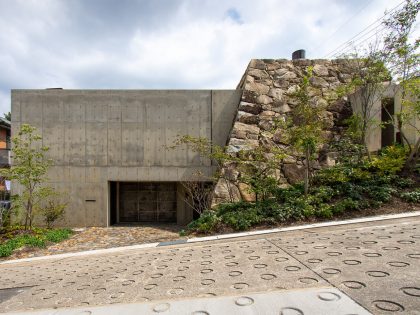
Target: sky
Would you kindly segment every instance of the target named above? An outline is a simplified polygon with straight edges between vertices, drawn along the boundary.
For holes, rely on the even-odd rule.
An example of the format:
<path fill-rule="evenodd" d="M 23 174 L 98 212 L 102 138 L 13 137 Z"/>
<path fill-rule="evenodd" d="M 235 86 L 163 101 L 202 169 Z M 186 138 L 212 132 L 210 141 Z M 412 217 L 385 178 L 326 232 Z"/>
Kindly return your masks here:
<path fill-rule="evenodd" d="M 291 58 L 292 51 L 305 48 L 307 58 L 322 58 L 382 16 L 385 10 L 394 8 L 402 0 L 0 0 L 0 114 L 10 111 L 10 89 L 40 89 L 57 87 L 71 89 L 235 89 L 251 58 L 264 58 L 268 59 Z"/>

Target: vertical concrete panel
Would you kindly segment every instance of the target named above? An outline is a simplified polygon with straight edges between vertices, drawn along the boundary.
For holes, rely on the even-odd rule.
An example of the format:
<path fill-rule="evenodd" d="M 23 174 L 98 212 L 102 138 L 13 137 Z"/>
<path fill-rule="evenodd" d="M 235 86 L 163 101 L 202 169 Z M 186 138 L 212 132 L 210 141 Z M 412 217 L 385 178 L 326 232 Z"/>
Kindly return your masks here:
<path fill-rule="evenodd" d="M 101 226 L 107 225 L 107 205 L 106 201 L 107 195 L 107 182 L 94 184 L 92 183 L 85 185 L 84 196 L 84 203 L 86 222 L 86 226 Z"/>
<path fill-rule="evenodd" d="M 112 97 L 112 102 L 110 101 L 108 107 L 108 121 L 111 122 L 121 122 L 121 107 L 119 98 Z M 109 96 L 110 97 L 111 99 L 111 96 Z"/>
<path fill-rule="evenodd" d="M 107 148 L 108 162 L 108 166 L 117 166 L 121 165 L 122 145 L 122 140 L 121 142 L 122 137 L 121 122 L 108 122 Z"/>
<path fill-rule="evenodd" d="M 135 94 L 130 93 L 121 97 L 122 122 L 138 122 L 139 120 L 139 111 L 141 111 L 142 103 L 140 98 Z"/>
<path fill-rule="evenodd" d="M 102 95 L 98 93 L 90 93 L 86 95 L 86 117 L 85 122 L 97 122 L 106 123 L 108 120 L 108 104 L 111 98 L 107 95 Z"/>
<path fill-rule="evenodd" d="M 236 115 L 241 98 L 242 94 L 242 90 L 213 90 L 212 93 L 212 142 L 220 146 L 226 146 Z"/>
<path fill-rule="evenodd" d="M 85 124 L 86 132 L 86 165 L 95 166 L 107 166 L 107 150 L 108 152 L 107 144 L 108 140 L 107 133 L 107 123 L 99 122 L 90 122 Z"/>
<path fill-rule="evenodd" d="M 122 133 L 121 146 L 122 166 L 137 166 L 140 162 L 140 158 L 143 154 L 143 148 L 139 146 L 139 140 L 138 142 L 139 134 L 139 125 L 135 122 L 128 122 L 122 123 L 122 127 L 121 131 Z"/>
<path fill-rule="evenodd" d="M 65 122 L 65 133 L 64 140 L 65 138 L 64 153 L 64 163 L 68 165 L 85 165 L 85 151 L 86 145 L 85 130 L 85 126 L 84 122 Z"/>
<path fill-rule="evenodd" d="M 12 90 L 11 93 L 11 105 L 12 103 L 11 110 L 11 121 L 14 122 L 20 122 L 21 120 L 21 100 L 23 96 L 23 94 L 21 91 L 17 90 Z"/>
<path fill-rule="evenodd" d="M 76 92 L 72 92 L 68 93 L 62 92 L 62 101 L 64 105 L 64 120 L 67 122 L 76 123 L 80 123 L 85 121 L 85 115 L 86 105 L 87 99 L 85 98 L 85 94 Z"/>
<path fill-rule="evenodd" d="M 186 225 L 192 221 L 193 219 L 193 211 L 188 205 L 186 201 L 186 193 L 184 187 L 179 183 L 177 183 L 177 224 L 180 225 Z"/>
<path fill-rule="evenodd" d="M 62 124 L 65 120 L 65 106 L 61 94 L 53 91 L 46 91 L 46 93 L 44 96 L 43 102 L 42 121 L 49 123 L 58 123 Z"/>
<path fill-rule="evenodd" d="M 62 165 L 65 160 L 64 154 L 65 150 L 65 127 L 64 123 L 55 122 L 52 120 L 46 120 L 43 124 L 43 145 L 49 148 L 46 155 L 52 160 L 54 165 Z"/>
<path fill-rule="evenodd" d="M 94 167 L 86 167 L 85 172 L 85 182 L 88 183 L 101 183 L 105 181 L 107 181 L 107 167 L 98 167 L 92 166 Z"/>
<path fill-rule="evenodd" d="M 20 104 L 21 122 L 24 123 L 29 123 L 33 125 L 37 124 L 38 125 L 42 124 L 42 112 L 43 98 L 42 94 L 39 94 L 35 92 L 33 93 L 24 93 L 21 98 Z"/>

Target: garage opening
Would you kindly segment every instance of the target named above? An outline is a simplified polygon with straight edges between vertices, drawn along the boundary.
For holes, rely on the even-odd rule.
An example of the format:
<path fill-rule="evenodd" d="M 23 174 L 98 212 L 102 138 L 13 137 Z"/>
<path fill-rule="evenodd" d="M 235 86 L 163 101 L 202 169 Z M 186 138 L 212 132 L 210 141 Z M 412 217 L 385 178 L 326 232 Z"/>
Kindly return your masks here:
<path fill-rule="evenodd" d="M 110 182 L 110 189 L 111 224 L 122 223 L 169 223 L 176 222 L 177 218 L 177 184 L 174 182 Z"/>

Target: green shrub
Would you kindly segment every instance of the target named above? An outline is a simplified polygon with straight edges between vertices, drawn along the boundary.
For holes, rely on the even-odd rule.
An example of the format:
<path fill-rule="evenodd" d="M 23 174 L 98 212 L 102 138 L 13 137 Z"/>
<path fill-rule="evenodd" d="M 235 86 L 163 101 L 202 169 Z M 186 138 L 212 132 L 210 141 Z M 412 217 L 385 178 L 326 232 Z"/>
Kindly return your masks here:
<path fill-rule="evenodd" d="M 332 186 L 346 182 L 350 180 L 346 171 L 346 167 L 339 165 L 341 166 L 336 166 L 329 168 L 322 169 L 316 173 L 313 180 L 315 184 L 319 184 L 323 185 Z"/>
<path fill-rule="evenodd" d="M 327 204 L 321 204 L 318 209 L 317 208 L 315 213 L 317 217 L 328 218 L 328 219 L 332 218 L 334 214 L 331 206 Z"/>
<path fill-rule="evenodd" d="M 70 237 L 73 233 L 74 232 L 70 229 L 57 229 L 55 230 L 50 230 L 45 233 L 45 237 L 47 241 L 55 243 L 58 243 Z"/>
<path fill-rule="evenodd" d="M 9 243 L 7 241 L 5 244 L 1 244 L 0 247 L 0 257 L 5 257 L 10 256 L 15 248 Z"/>
<path fill-rule="evenodd" d="M 221 221 L 236 230 L 244 230 L 248 228 L 261 222 L 262 220 L 262 216 L 258 214 L 257 208 L 251 207 L 250 208 L 240 211 L 227 212 L 221 215 Z"/>
<path fill-rule="evenodd" d="M 360 209 L 360 202 L 351 198 L 345 198 L 335 203 L 332 207 L 332 209 L 331 209 L 334 214 L 340 214 L 345 212 L 348 211 Z"/>
<path fill-rule="evenodd" d="M 374 200 L 380 202 L 388 202 L 392 199 L 392 194 L 395 193 L 395 189 L 385 186 L 369 186 L 371 187 L 366 187 L 366 192 L 369 197 Z"/>
<path fill-rule="evenodd" d="M 382 175 L 390 174 L 394 174 L 400 171 L 403 167 L 405 163 L 407 156 L 407 148 L 400 146 L 388 146 L 381 151 L 379 156 L 372 158 L 371 166 L 375 168 L 378 173 Z"/>
<path fill-rule="evenodd" d="M 300 198 L 303 194 L 303 186 L 301 185 L 294 185 L 294 186 L 287 188 L 279 188 L 275 191 L 274 195 L 277 200 L 279 203 L 283 203 L 288 201 L 291 199 Z"/>
<path fill-rule="evenodd" d="M 415 182 L 410 178 L 406 178 L 398 176 L 394 176 L 392 179 L 392 184 L 394 187 L 401 188 L 409 188 L 414 186 Z"/>
<path fill-rule="evenodd" d="M 215 230 L 216 226 L 219 224 L 220 220 L 216 214 L 215 211 L 209 210 L 202 213 L 200 217 L 200 218 L 192 222 L 187 226 L 188 230 L 193 231 L 204 233 L 211 232 L 209 231 Z"/>
<path fill-rule="evenodd" d="M 310 199 L 303 196 L 299 197 L 301 198 L 298 198 L 290 200 L 282 206 L 282 208 L 284 212 L 287 219 L 295 219 L 297 220 L 312 216 L 315 212 L 315 211 L 314 207 L 310 204 Z"/>
<path fill-rule="evenodd" d="M 66 205 L 65 203 L 61 203 L 55 200 L 48 200 L 47 204 L 42 208 L 39 211 L 42 216 L 47 227 L 47 228 L 51 228 L 54 223 L 58 220 L 63 218 L 64 216 Z"/>
<path fill-rule="evenodd" d="M 420 189 L 416 189 L 416 190 L 408 192 L 405 192 L 400 195 L 401 199 L 402 199 L 407 202 L 414 203 L 420 203 Z"/>
<path fill-rule="evenodd" d="M 68 238 L 73 232 L 69 229 L 44 230 L 44 229 L 34 228 L 30 231 L 34 234 L 26 234 L 14 236 L 10 235 L 11 238 L 2 244 L 0 246 L 0 257 L 10 256 L 14 250 L 26 245 L 30 247 L 37 247 L 42 248 L 46 246 L 48 242 L 52 242 L 56 243 Z M 16 226 L 12 231 L 18 229 Z"/>

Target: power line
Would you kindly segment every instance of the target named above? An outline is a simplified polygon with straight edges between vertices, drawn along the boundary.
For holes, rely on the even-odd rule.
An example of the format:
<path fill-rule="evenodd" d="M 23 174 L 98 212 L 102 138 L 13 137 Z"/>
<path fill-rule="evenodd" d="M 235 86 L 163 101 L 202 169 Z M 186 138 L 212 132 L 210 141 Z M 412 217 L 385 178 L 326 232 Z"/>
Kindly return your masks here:
<path fill-rule="evenodd" d="M 386 29 L 386 26 L 379 25 L 374 29 L 371 30 L 373 31 L 377 29 L 381 26 L 383 27 L 378 30 L 378 31 L 366 38 L 363 38 L 372 32 L 369 32 L 365 34 L 360 38 L 356 41 L 352 42 L 349 42 L 342 50 L 338 51 L 332 55 L 332 57 L 336 57 L 340 55 L 344 55 L 345 54 L 351 50 L 356 46 L 359 46 L 375 36 L 385 29 Z"/>
<path fill-rule="evenodd" d="M 340 30 L 346 25 L 356 16 L 359 14 L 371 4 L 373 0 L 369 0 L 367 4 L 361 7 L 361 9 L 359 10 L 354 14 L 347 20 L 342 24 L 332 33 L 324 40 L 317 46 L 315 47 L 313 51 L 317 51 L 319 47 L 326 43 Z"/>
<path fill-rule="evenodd" d="M 385 17 L 393 12 L 405 2 L 406 1 L 403 1 L 382 16 L 366 27 L 347 41 L 337 47 L 333 50 L 326 54 L 324 58 L 326 58 L 331 55 L 343 48 L 347 46 L 349 43 L 353 41 L 367 30 L 371 28 L 371 27 L 379 22 L 385 18 Z M 381 25 L 376 26 L 377 27 Z"/>

